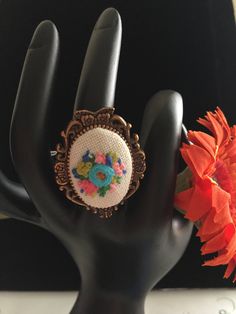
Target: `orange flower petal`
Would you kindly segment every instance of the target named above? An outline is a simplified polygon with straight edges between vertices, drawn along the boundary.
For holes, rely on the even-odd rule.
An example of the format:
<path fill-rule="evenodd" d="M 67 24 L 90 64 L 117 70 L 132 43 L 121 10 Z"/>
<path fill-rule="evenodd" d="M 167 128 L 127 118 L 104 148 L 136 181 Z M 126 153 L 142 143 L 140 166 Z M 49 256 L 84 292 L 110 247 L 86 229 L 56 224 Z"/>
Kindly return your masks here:
<path fill-rule="evenodd" d="M 193 174 L 197 174 L 199 177 L 203 177 L 207 172 L 210 166 L 214 161 L 214 159 L 207 151 L 202 148 L 195 145 L 188 145 L 190 146 L 185 146 L 181 149 L 181 153 L 183 158 L 188 165 Z"/>
<path fill-rule="evenodd" d="M 183 209 L 185 212 L 185 217 L 194 222 L 198 221 L 198 220 L 206 214 L 211 208 L 211 188 L 209 184 L 208 183 L 208 188 L 206 184 L 202 189 L 200 186 L 196 185 L 193 188 L 189 189 L 177 194 L 175 199 L 175 203 L 176 207 Z M 201 203 L 199 203 L 199 200 L 201 200 Z"/>
<path fill-rule="evenodd" d="M 228 264 L 233 257 L 236 253 L 236 235 L 234 232 L 234 234 L 232 237 L 232 238 L 228 244 L 222 252 L 220 250 L 217 257 L 204 263 L 205 266 L 216 266 L 221 265 Z"/>
<path fill-rule="evenodd" d="M 226 204 L 229 204 L 230 198 L 230 194 L 223 190 L 217 185 L 212 185 L 212 207 L 216 209 L 217 212 L 221 210 L 223 208 L 225 208 Z"/>
<path fill-rule="evenodd" d="M 194 144 L 202 148 L 207 150 L 209 154 L 213 157 L 215 156 L 216 146 L 216 142 L 214 138 L 214 137 L 203 132 L 197 131 L 189 131 L 188 134 L 188 140 Z"/>
<path fill-rule="evenodd" d="M 208 241 L 202 246 L 201 251 L 203 255 L 216 252 L 220 250 L 223 250 L 228 244 L 235 232 L 235 228 L 234 228 L 233 224 L 228 224 L 222 232 L 218 234 L 214 237 Z"/>
<path fill-rule="evenodd" d="M 207 113 L 204 118 L 205 119 L 199 118 L 197 121 L 201 124 L 207 128 L 212 132 L 216 139 L 216 143 L 218 146 L 222 144 L 223 141 L 229 137 L 230 133 L 230 129 L 226 119 L 223 113 L 220 109 L 221 108 L 217 108 L 215 112 L 216 113 L 211 112 L 207 112 Z"/>
<path fill-rule="evenodd" d="M 220 123 L 215 120 L 211 113 L 207 113 L 206 118 L 207 119 L 199 118 L 197 121 L 211 131 L 215 137 L 216 141 L 216 143 L 218 146 L 221 145 L 222 142 L 224 138 L 224 133 L 221 127 Z"/>
<path fill-rule="evenodd" d="M 219 223 L 214 222 L 214 220 L 216 213 L 214 210 L 210 210 L 201 220 L 201 225 L 196 235 L 201 238 L 201 242 L 205 242 L 208 241 L 221 232 L 224 227 L 222 224 L 217 224 Z"/>
<path fill-rule="evenodd" d="M 186 212 L 187 209 L 188 211 L 189 204 L 192 197 L 192 195 L 194 192 L 194 188 L 189 188 L 191 189 L 188 189 L 175 195 L 175 201 L 174 199 L 175 207 L 176 207 L 181 209 Z"/>
<path fill-rule="evenodd" d="M 222 110 L 218 107 L 217 107 L 215 111 L 215 116 L 218 121 L 220 121 L 221 124 L 223 129 L 225 132 L 227 137 L 229 137 L 231 133 L 231 129 L 228 124 L 227 120 Z"/>
<path fill-rule="evenodd" d="M 228 265 L 224 275 L 224 278 L 229 278 L 232 273 L 236 267 L 236 263 L 234 258 L 232 258 Z"/>

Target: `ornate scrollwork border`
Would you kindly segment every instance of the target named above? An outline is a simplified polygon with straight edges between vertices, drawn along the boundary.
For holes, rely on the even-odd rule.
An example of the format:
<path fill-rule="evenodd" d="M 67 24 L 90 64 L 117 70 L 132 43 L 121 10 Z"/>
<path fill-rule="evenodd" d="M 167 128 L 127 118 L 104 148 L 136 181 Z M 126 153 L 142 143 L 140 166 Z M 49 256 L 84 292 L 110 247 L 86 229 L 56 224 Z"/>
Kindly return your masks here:
<path fill-rule="evenodd" d="M 121 204 L 137 190 L 140 184 L 140 180 L 144 177 L 144 173 L 146 168 L 145 155 L 139 144 L 139 138 L 137 134 L 130 135 L 131 124 L 126 122 L 123 118 L 118 115 L 114 114 L 114 108 L 103 108 L 95 112 L 84 110 L 80 110 L 75 112 L 65 131 L 60 132 L 63 139 L 62 143 L 57 144 L 56 149 L 56 161 L 54 168 L 57 183 L 60 189 L 71 202 L 84 206 L 93 213 L 97 214 L 102 218 L 109 218 L 112 216 L 113 212 L 118 210 L 118 205 L 107 208 L 99 208 L 91 207 L 84 203 L 74 189 L 70 176 L 69 166 L 70 150 L 75 140 L 80 136 L 89 130 L 99 127 L 107 129 L 117 133 L 126 143 L 129 148 L 132 157 L 133 169 L 131 180 L 128 192 L 120 204 Z"/>

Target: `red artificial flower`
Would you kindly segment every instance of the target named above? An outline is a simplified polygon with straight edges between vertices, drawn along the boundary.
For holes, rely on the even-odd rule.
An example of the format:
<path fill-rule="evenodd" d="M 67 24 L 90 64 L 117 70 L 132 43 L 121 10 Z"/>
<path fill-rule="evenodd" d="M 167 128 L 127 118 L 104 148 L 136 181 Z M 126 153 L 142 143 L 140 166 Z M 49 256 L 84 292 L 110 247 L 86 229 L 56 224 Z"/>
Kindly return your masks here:
<path fill-rule="evenodd" d="M 186 218 L 198 224 L 199 228 L 197 235 L 204 244 L 201 249 L 202 255 L 216 253 L 212 259 L 205 261 L 204 265 L 208 266 L 227 265 L 227 267 L 224 278 L 228 278 L 235 270 L 236 266 L 236 125 L 230 128 L 222 111 L 218 108 L 213 112 L 208 112 L 204 118 L 200 118 L 198 122 L 209 130 L 212 135 L 207 134 L 199 131 L 188 131 L 188 138 L 191 144 L 183 144 L 181 151 L 182 156 L 189 168 L 192 174 L 190 187 L 176 195 L 175 202 L 176 207 L 184 211 Z M 233 280 L 236 281 L 236 273 Z"/>

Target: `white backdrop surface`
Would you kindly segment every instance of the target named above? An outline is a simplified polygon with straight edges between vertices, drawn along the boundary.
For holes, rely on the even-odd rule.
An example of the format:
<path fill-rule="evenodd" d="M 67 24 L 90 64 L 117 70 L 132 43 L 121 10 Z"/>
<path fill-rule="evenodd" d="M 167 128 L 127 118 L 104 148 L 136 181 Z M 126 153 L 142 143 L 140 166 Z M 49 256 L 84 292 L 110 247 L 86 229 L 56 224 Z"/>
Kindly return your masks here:
<path fill-rule="evenodd" d="M 148 297 L 145 307 L 146 311 L 145 314 L 236 314 L 236 296 L 235 289 L 196 289 L 188 290 L 184 289 L 170 290 L 163 290 L 151 292 Z M 75 292 L 42 292 L 0 292 L 0 314 L 68 314 L 75 300 L 77 293 Z M 113 314 L 111 313 L 103 313 L 106 314 Z"/>

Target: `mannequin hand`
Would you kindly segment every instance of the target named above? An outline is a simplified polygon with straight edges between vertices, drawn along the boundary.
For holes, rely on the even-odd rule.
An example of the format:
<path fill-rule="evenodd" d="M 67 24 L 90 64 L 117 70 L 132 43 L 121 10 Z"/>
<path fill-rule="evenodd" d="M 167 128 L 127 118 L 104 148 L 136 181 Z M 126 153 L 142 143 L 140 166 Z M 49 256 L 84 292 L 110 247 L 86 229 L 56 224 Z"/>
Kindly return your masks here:
<path fill-rule="evenodd" d="M 173 200 L 175 188 L 178 151 L 182 124 L 182 99 L 178 93 L 171 91 L 160 92 L 152 97 L 145 109 L 140 139 L 147 158 L 147 171 L 138 191 L 111 219 L 103 220 L 67 200 L 58 189 L 55 183 L 53 168 L 50 158 L 51 143 L 49 133 L 49 127 L 57 113 L 50 112 L 51 103 L 50 98 L 52 93 L 59 48 L 57 30 L 51 22 L 45 20 L 36 30 L 27 53 L 15 104 L 11 127 L 11 146 L 12 158 L 20 178 L 30 196 L 31 202 L 23 187 L 19 188 L 31 210 L 42 226 L 57 236 L 71 254 L 80 269 L 82 281 L 80 297 L 71 313 L 94 313 L 94 307 L 97 313 L 142 313 L 144 300 L 147 293 L 176 263 L 182 255 L 191 235 L 192 225 L 181 217 L 177 218 L 173 213 Z M 87 51 L 75 100 L 74 110 L 85 109 L 95 111 L 102 107 L 113 107 L 121 39 L 121 20 L 116 10 L 108 9 L 100 17 L 94 29 Z M 119 115 L 119 107 L 115 108 Z"/>

